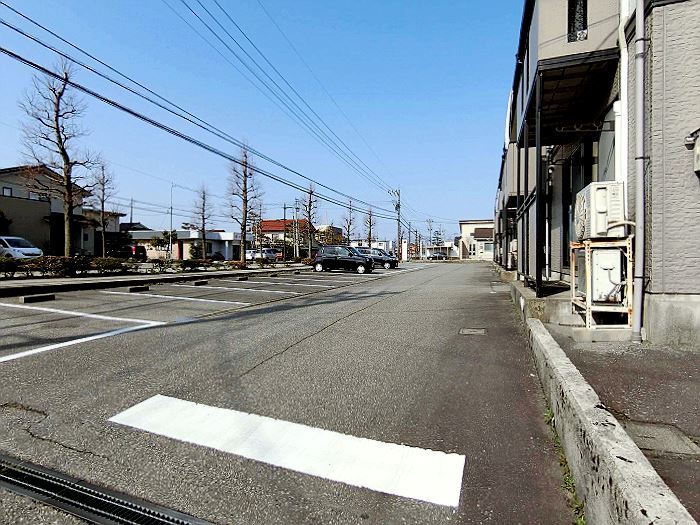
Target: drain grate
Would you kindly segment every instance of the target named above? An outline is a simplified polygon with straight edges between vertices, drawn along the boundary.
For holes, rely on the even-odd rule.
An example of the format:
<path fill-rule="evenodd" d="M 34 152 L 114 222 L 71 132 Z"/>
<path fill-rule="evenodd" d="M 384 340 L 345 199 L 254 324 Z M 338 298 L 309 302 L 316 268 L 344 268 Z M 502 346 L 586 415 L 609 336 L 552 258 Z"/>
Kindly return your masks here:
<path fill-rule="evenodd" d="M 206 521 L 129 496 L 111 491 L 45 468 L 0 454 L 0 486 L 6 489 L 60 509 L 94 523 L 108 525 L 213 525 Z"/>
<path fill-rule="evenodd" d="M 460 335 L 486 335 L 486 329 L 484 328 L 462 328 L 458 331 Z"/>

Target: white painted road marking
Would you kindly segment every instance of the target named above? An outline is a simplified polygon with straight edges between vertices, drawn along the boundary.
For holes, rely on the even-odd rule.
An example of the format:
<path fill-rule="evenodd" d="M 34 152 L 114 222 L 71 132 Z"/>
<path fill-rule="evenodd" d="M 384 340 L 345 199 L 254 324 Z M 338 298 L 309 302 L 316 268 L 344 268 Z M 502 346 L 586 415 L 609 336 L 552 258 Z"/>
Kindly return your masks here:
<path fill-rule="evenodd" d="M 1 307 L 32 310 L 54 313 L 78 317 L 92 318 L 101 320 L 147 324 L 165 324 L 161 322 L 139 319 L 108 316 L 100 314 L 89 313 L 43 307 L 5 303 L 0 303 Z"/>
<path fill-rule="evenodd" d="M 14 360 L 51 350 L 67 347 L 81 343 L 114 336 L 166 324 L 163 322 L 110 316 L 42 307 L 12 304 L 4 303 L 0 303 L 0 306 L 5 307 L 30 310 L 67 315 L 75 317 L 83 317 L 109 321 L 137 323 L 137 326 L 127 327 L 109 331 L 94 335 L 53 344 L 4 356 L 0 357 L 0 363 Z"/>
<path fill-rule="evenodd" d="M 211 448 L 302 473 L 398 496 L 454 507 L 458 507 L 465 460 L 465 456 L 367 439 L 262 416 L 200 404 L 165 396 L 156 395 L 112 417 L 109 421 L 186 442 Z"/>
<path fill-rule="evenodd" d="M 334 287 L 331 285 L 309 284 L 280 282 L 270 281 L 252 281 L 248 280 L 247 283 L 252 284 L 277 285 L 296 286 L 317 287 L 330 288 Z M 220 281 L 236 283 L 240 283 L 240 281 L 236 281 L 224 279 Z"/>
<path fill-rule="evenodd" d="M 232 304 L 243 306 L 248 306 L 252 303 L 232 301 L 209 299 L 185 297 L 147 293 L 140 293 L 112 291 L 101 291 L 105 294 L 126 295 L 134 297 L 142 296 L 147 297 L 163 298 L 167 299 L 178 300 L 213 303 Z"/>
<path fill-rule="evenodd" d="M 265 293 L 291 294 L 298 295 L 302 295 L 302 292 L 286 291 L 273 290 L 250 288 L 231 287 L 219 286 L 197 285 L 173 284 L 172 286 L 192 288 L 202 289 L 216 289 L 220 290 L 241 291 L 246 291 Z"/>
<path fill-rule="evenodd" d="M 322 278 L 314 279 L 302 278 L 272 277 L 268 277 L 271 279 L 286 279 L 290 281 L 315 282 L 330 282 L 350 284 L 357 282 L 371 281 L 373 279 L 366 279 L 362 281 L 358 281 L 351 279 L 346 279 L 342 280 L 340 279 Z M 282 284 L 281 282 L 276 284 Z"/>

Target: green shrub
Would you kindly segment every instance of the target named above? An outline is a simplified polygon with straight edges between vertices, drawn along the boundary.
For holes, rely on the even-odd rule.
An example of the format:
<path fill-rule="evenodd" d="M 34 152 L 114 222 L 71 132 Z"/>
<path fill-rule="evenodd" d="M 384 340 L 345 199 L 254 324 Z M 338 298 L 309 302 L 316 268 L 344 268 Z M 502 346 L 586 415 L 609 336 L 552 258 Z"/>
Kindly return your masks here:
<path fill-rule="evenodd" d="M 162 273 L 167 269 L 171 267 L 170 261 L 160 258 L 152 258 L 147 261 L 152 264 L 151 272 L 156 273 Z"/>
<path fill-rule="evenodd" d="M 13 277 L 18 268 L 17 259 L 6 257 L 0 257 L 0 272 L 7 278 Z"/>
<path fill-rule="evenodd" d="M 93 267 L 101 274 L 120 272 L 124 272 L 131 267 L 122 259 L 114 257 L 97 257 L 92 260 Z"/>
<path fill-rule="evenodd" d="M 246 264 L 245 262 L 237 261 L 226 261 L 226 265 L 225 263 L 226 268 L 231 269 L 246 269 Z"/>
<path fill-rule="evenodd" d="M 89 272 L 92 268 L 92 258 L 88 256 L 75 256 L 68 264 L 71 275 L 76 273 L 83 275 Z"/>
<path fill-rule="evenodd" d="M 207 268 L 211 266 L 211 261 L 200 259 L 190 259 L 184 260 L 179 261 L 179 266 L 182 271 L 192 271 L 196 270 L 200 268 Z"/>

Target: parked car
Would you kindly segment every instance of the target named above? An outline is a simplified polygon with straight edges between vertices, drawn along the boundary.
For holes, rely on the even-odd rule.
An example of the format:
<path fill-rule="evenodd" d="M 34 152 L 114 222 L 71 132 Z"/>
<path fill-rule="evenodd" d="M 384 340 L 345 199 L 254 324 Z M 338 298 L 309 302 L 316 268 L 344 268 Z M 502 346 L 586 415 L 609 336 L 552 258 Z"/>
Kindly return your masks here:
<path fill-rule="evenodd" d="M 0 257 L 15 258 L 31 258 L 43 256 L 42 250 L 35 246 L 29 241 L 21 237 L 4 236 L 0 238 Z"/>
<path fill-rule="evenodd" d="M 373 267 L 373 259 L 358 252 L 353 247 L 337 245 L 339 246 L 325 246 L 320 249 L 314 259 L 313 264 L 314 270 L 318 272 L 322 271 L 339 270 L 353 271 L 362 274 L 371 272 Z"/>
<path fill-rule="evenodd" d="M 145 246 L 140 245 L 136 244 L 128 244 L 130 245 L 125 245 L 113 250 L 108 253 L 109 256 L 121 258 L 126 259 L 131 259 L 140 262 L 145 262 L 147 259 L 147 252 Z"/>
<path fill-rule="evenodd" d="M 253 261 L 260 258 L 264 259 L 271 262 L 276 261 L 276 250 L 272 248 L 264 248 L 256 250 L 246 250 L 246 260 Z"/>
<path fill-rule="evenodd" d="M 355 250 L 364 255 L 372 257 L 375 267 L 382 267 L 386 269 L 394 268 L 398 267 L 398 259 L 390 255 L 385 251 L 379 248 L 359 247 L 355 247 Z"/>
<path fill-rule="evenodd" d="M 428 259 L 433 260 L 446 260 L 449 258 L 445 253 L 439 252 L 435 253 L 428 257 Z"/>

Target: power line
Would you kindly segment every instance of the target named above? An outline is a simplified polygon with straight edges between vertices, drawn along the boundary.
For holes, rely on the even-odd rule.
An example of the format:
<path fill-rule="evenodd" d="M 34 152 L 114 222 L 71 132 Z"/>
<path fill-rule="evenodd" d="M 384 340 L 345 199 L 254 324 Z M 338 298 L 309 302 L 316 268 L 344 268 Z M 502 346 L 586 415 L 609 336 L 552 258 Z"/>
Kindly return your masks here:
<path fill-rule="evenodd" d="M 72 80 L 66 80 L 67 84 L 84 93 L 98 100 L 166 132 L 214 154 L 237 164 L 244 165 L 241 160 L 220 150 L 213 146 L 157 121 L 122 104 L 82 85 Z M 3 47 L 0 47 L 0 52 L 46 75 L 62 81 L 62 76 Z M 281 183 L 294 188 L 303 193 L 307 192 L 306 188 L 283 178 L 271 172 L 252 166 L 247 166 L 253 171 Z M 320 199 L 350 209 L 350 206 L 332 197 L 316 192 L 315 195 Z M 395 217 L 382 215 L 375 213 L 378 218 L 393 219 Z"/>
<path fill-rule="evenodd" d="M 369 203 L 328 186 L 313 179 L 293 169 L 249 146 L 189 112 L 126 75 L 61 37 L 30 18 L 9 6 L 4 2 L 0 1 L 0 3 L 67 44 L 131 82 L 179 110 L 175 111 L 131 88 L 48 44 L 5 21 L 0 18 L 0 23 L 89 71 L 170 113 L 175 115 L 192 124 L 265 160 L 321 187 L 337 194 L 370 207 Z M 376 208 L 390 213 L 392 211 L 382 208 Z M 191 191 L 196 191 L 195 189 L 182 187 Z M 178 113 L 180 111 L 185 114 Z"/>
<path fill-rule="evenodd" d="M 303 57 L 291 40 L 265 7 L 261 0 L 257 0 L 263 11 L 282 36 L 299 59 L 304 65 L 321 88 L 348 123 L 357 135 L 377 160 L 381 164 L 388 170 L 388 169 L 376 152 L 364 137 L 322 82 L 308 63 Z M 391 187 L 384 181 L 382 181 L 389 187 Z"/>
<path fill-rule="evenodd" d="M 253 76 L 295 116 L 301 124 L 336 155 L 342 161 L 359 174 L 371 182 L 374 183 L 368 175 L 364 173 L 360 166 L 340 148 L 337 143 L 322 130 L 316 123 L 279 85 L 250 55 L 230 33 L 221 24 L 217 18 L 212 15 L 210 11 L 197 0 L 201 7 L 209 16 L 234 43 L 238 47 L 242 50 L 264 75 L 272 82 L 279 92 L 274 89 L 234 50 L 223 39 L 185 0 L 179 0 L 216 38 Z M 293 109 L 288 102 L 283 99 L 280 93 L 285 96 L 294 107 Z M 260 89 L 256 84 L 255 88 Z"/>
<path fill-rule="evenodd" d="M 365 167 L 368 172 L 374 176 L 377 185 L 382 189 L 389 190 L 392 188 L 382 180 L 349 146 L 330 128 L 326 122 L 308 103 L 305 99 L 289 82 L 284 76 L 255 44 L 244 31 L 221 5 L 218 0 L 213 0 L 216 5 L 243 36 L 254 49 L 302 102 L 309 110 L 355 159 Z M 195 0 L 201 5 L 201 0 Z"/>

